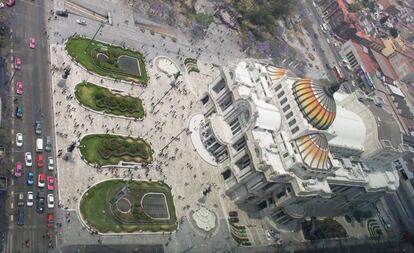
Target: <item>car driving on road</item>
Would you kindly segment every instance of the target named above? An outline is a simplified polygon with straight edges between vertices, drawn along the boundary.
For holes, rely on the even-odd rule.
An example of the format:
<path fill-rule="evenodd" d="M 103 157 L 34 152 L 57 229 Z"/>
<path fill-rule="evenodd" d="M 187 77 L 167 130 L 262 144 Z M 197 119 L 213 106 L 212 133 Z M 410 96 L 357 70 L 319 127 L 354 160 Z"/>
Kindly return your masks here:
<path fill-rule="evenodd" d="M 53 191 L 55 187 L 54 186 L 55 179 L 54 176 L 48 176 L 47 179 L 47 189 L 51 191 Z"/>
<path fill-rule="evenodd" d="M 37 210 L 35 210 L 39 213 L 43 213 L 44 212 L 45 204 L 45 193 L 41 191 L 38 192 L 37 203 Z"/>
<path fill-rule="evenodd" d="M 43 188 L 45 187 L 45 183 L 46 177 L 44 173 L 39 173 L 38 176 L 38 186 L 39 188 Z"/>
<path fill-rule="evenodd" d="M 18 118 L 22 118 L 23 116 L 23 107 L 19 105 L 19 106 L 16 107 L 16 117 Z"/>
<path fill-rule="evenodd" d="M 30 152 L 26 152 L 25 155 L 25 163 L 27 167 L 31 167 L 32 165 L 32 156 Z"/>
<path fill-rule="evenodd" d="M 15 177 L 20 177 L 22 176 L 23 166 L 21 162 L 16 162 L 15 167 Z"/>
<path fill-rule="evenodd" d="M 28 191 L 30 192 L 27 192 L 27 205 L 28 207 L 32 207 L 34 204 L 34 195 L 32 191 Z"/>
<path fill-rule="evenodd" d="M 16 83 L 16 92 L 18 95 L 22 95 L 23 93 L 23 83 L 19 81 L 19 82 Z"/>
<path fill-rule="evenodd" d="M 54 217 L 53 213 L 48 213 L 47 216 L 47 227 L 49 228 L 53 228 L 54 226 Z"/>
<path fill-rule="evenodd" d="M 23 134 L 21 133 L 17 133 L 16 136 L 16 146 L 18 147 L 22 147 L 23 145 Z"/>
<path fill-rule="evenodd" d="M 36 41 L 34 37 L 30 37 L 29 40 L 29 46 L 32 50 L 33 49 L 36 47 Z"/>
<path fill-rule="evenodd" d="M 54 195 L 52 194 L 48 194 L 47 197 L 47 205 L 49 209 L 55 208 L 54 207 Z"/>
<path fill-rule="evenodd" d="M 43 154 L 38 153 L 36 157 L 37 157 L 36 162 L 38 168 L 43 168 L 44 165 Z"/>
<path fill-rule="evenodd" d="M 37 135 L 41 135 L 42 133 L 42 129 L 40 121 L 36 121 L 35 124 L 35 132 Z"/>
<path fill-rule="evenodd" d="M 48 170 L 53 170 L 54 168 L 54 162 L 52 157 L 50 157 L 52 156 L 48 157 Z"/>
<path fill-rule="evenodd" d="M 34 176 L 33 172 L 28 172 L 27 181 L 27 185 L 32 186 L 34 183 Z"/>
<path fill-rule="evenodd" d="M 20 58 L 19 57 L 15 57 L 15 69 L 17 70 L 21 70 L 21 66 L 22 62 Z"/>

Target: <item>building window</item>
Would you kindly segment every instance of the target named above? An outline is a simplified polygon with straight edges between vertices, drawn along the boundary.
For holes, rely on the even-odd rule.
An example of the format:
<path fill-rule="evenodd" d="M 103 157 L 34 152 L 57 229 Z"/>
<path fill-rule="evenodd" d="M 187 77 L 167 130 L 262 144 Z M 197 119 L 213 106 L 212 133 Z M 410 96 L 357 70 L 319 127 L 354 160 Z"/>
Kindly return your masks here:
<path fill-rule="evenodd" d="M 257 206 L 259 210 L 261 210 L 267 207 L 267 203 L 265 199 L 264 201 L 260 202 Z"/>
<path fill-rule="evenodd" d="M 285 96 L 280 102 L 282 106 L 287 102 L 287 98 Z"/>
<path fill-rule="evenodd" d="M 286 92 L 282 91 L 276 95 L 278 96 L 276 97 L 281 98 L 285 93 Z"/>
<path fill-rule="evenodd" d="M 292 129 L 292 134 L 294 134 L 299 131 L 299 127 L 297 126 Z"/>
<path fill-rule="evenodd" d="M 261 189 L 264 191 L 265 191 L 270 188 L 274 185 L 276 184 L 274 183 L 268 183 Z"/>
<path fill-rule="evenodd" d="M 289 104 L 287 105 L 283 108 L 283 112 L 285 112 L 290 109 L 290 105 Z"/>
<path fill-rule="evenodd" d="M 276 91 L 276 92 L 280 90 L 282 87 L 282 85 L 280 84 L 278 85 L 277 85 L 275 89 Z"/>
<path fill-rule="evenodd" d="M 288 119 L 292 117 L 293 116 L 293 112 L 288 112 L 290 113 L 286 114 L 286 118 Z"/>
<path fill-rule="evenodd" d="M 289 123 L 289 127 L 293 126 L 296 122 L 296 119 L 291 119 L 293 120 L 289 121 L 288 125 Z"/>
<path fill-rule="evenodd" d="M 222 173 L 222 175 L 224 179 L 225 180 L 231 177 L 231 171 L 232 170 L 228 169 Z"/>

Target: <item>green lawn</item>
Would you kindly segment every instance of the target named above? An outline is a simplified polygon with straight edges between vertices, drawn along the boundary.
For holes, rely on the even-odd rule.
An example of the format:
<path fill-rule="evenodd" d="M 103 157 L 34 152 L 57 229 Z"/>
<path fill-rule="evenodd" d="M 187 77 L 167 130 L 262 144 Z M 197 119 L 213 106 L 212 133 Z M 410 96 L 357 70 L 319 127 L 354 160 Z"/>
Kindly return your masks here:
<path fill-rule="evenodd" d="M 91 83 L 81 83 L 76 86 L 75 93 L 76 97 L 80 103 L 92 109 L 97 111 L 101 111 L 110 114 L 136 118 L 140 119 L 144 117 L 144 110 L 140 99 L 129 96 L 124 96 L 117 94 L 112 93 L 109 89 L 95 85 Z"/>
<path fill-rule="evenodd" d="M 87 194 L 84 195 L 80 203 L 80 211 L 83 218 L 91 226 L 103 233 L 112 232 L 118 233 L 121 232 L 128 232 L 149 231 L 153 232 L 164 231 L 174 231 L 177 227 L 177 221 L 175 213 L 175 209 L 171 193 L 171 190 L 169 186 L 160 182 L 134 181 L 129 181 L 117 179 L 103 182 L 96 185 L 88 190 Z M 167 198 L 167 203 L 171 218 L 165 221 L 160 221 L 154 220 L 141 222 L 138 218 L 134 223 L 122 223 L 115 219 L 114 218 L 109 210 L 108 195 L 115 191 L 117 191 L 127 184 L 132 189 L 143 193 L 150 192 L 157 192 L 164 193 Z"/>
<path fill-rule="evenodd" d="M 140 138 L 136 138 L 105 134 L 91 134 L 83 137 L 80 143 L 80 151 L 84 159 L 90 163 L 101 165 L 114 165 L 119 164 L 119 161 L 141 163 L 150 163 L 152 160 L 152 150 L 150 144 Z"/>
<path fill-rule="evenodd" d="M 145 66 L 144 56 L 140 52 L 134 51 L 120 47 L 111 45 L 93 40 L 90 44 L 90 39 L 79 37 L 70 37 L 66 44 L 66 50 L 68 51 L 69 55 L 76 59 L 76 61 L 86 68 L 88 70 L 102 76 L 108 76 L 117 79 L 145 84 L 148 82 L 148 78 Z M 139 75 L 130 74 L 121 69 L 117 62 L 118 56 L 126 55 L 138 59 L 141 74 Z M 100 53 L 107 55 L 109 59 L 105 62 L 99 60 L 97 56 Z"/>

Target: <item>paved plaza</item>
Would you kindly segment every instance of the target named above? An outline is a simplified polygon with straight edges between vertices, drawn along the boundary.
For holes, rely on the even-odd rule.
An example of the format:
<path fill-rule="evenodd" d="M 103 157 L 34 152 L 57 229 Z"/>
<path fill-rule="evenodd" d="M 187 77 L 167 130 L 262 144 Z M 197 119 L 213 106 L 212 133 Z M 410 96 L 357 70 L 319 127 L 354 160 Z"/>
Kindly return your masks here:
<path fill-rule="evenodd" d="M 50 48 L 51 79 L 53 90 L 54 117 L 56 136 L 56 154 L 59 150 L 63 153 L 57 160 L 59 191 L 59 202 L 61 210 L 57 218 L 59 245 L 135 243 L 163 244 L 168 252 L 184 251 L 199 252 L 223 251 L 234 248 L 236 244 L 231 238 L 227 221 L 227 211 L 239 209 L 226 196 L 221 188 L 223 180 L 213 161 L 208 162 L 199 155 L 192 141 L 190 125 L 190 119 L 203 112 L 200 99 L 207 90 L 208 85 L 220 75 L 218 65 L 226 64 L 230 60 L 245 57 L 237 32 L 223 25 L 213 23 L 208 30 L 205 40 L 195 43 L 179 31 L 175 31 L 177 38 L 176 42 L 160 34 L 140 30 L 133 22 L 137 15 L 121 0 L 92 1 L 87 2 L 88 7 L 100 13 L 111 11 L 113 18 L 113 26 L 105 25 L 99 30 L 100 23 L 87 19 L 87 26 L 76 25 L 76 20 L 79 16 L 71 15 L 67 18 L 54 19 L 51 14 L 47 29 Z M 171 186 L 177 217 L 180 222 L 178 231 L 169 235 L 131 235 L 109 236 L 95 235 L 81 226 L 76 213 L 81 195 L 93 184 L 111 178 L 140 179 L 161 180 Z M 96 33 L 97 40 L 127 47 L 142 52 L 146 59 L 146 65 L 150 81 L 147 87 L 101 77 L 87 71 L 70 60 L 64 47 L 64 43 L 69 36 L 80 35 L 91 38 Z M 108 133 L 136 137 L 141 137 L 150 142 L 154 151 L 154 163 L 145 167 L 137 166 L 126 168 L 115 166 L 97 169 L 86 164 L 80 157 L 79 149 L 76 148 L 67 162 L 62 159 L 71 143 L 78 145 L 82 135 Z M 129 95 L 142 99 L 146 115 L 142 121 L 100 114 L 83 107 L 77 101 L 74 94 L 76 84 L 84 81 L 94 83 L 120 94 Z M 217 216 L 217 227 L 212 234 L 204 233 L 196 228 L 189 220 L 190 212 L 197 210 L 197 203 L 203 191 L 211 187 L 211 191 L 205 199 L 205 206 Z M 252 244 L 269 244 L 265 237 L 265 222 L 247 216 L 244 211 L 239 210 L 241 225 L 247 225 Z M 157 57 L 164 57 L 180 68 L 179 87 L 171 88 L 172 77 L 159 69 L 156 63 Z M 187 75 L 184 64 L 184 58 L 197 58 L 200 72 Z M 62 69 L 67 66 L 71 66 L 71 73 L 65 82 L 61 79 Z M 63 4 L 64 0 L 54 0 L 53 7 L 55 11 Z"/>

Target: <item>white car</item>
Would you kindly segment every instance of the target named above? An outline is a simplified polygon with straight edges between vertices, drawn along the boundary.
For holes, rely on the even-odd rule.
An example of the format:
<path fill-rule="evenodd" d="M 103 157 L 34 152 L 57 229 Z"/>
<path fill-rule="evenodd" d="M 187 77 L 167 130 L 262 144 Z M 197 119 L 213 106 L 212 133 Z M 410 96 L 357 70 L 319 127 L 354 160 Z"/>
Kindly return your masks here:
<path fill-rule="evenodd" d="M 3 2 L 0 2 L 0 9 L 3 8 L 5 7 L 3 6 L 5 6 Z"/>
<path fill-rule="evenodd" d="M 32 165 L 32 156 L 30 152 L 26 152 L 25 155 L 25 163 L 27 167 L 31 167 Z"/>
<path fill-rule="evenodd" d="M 48 194 L 47 197 L 47 202 L 48 208 L 52 209 L 53 207 L 54 209 L 54 198 L 53 194 Z"/>
<path fill-rule="evenodd" d="M 22 147 L 23 145 L 23 134 L 21 133 L 17 133 L 16 136 L 16 146 L 18 147 Z"/>
<path fill-rule="evenodd" d="M 54 162 L 52 157 L 48 157 L 48 170 L 53 170 L 54 168 Z"/>
<path fill-rule="evenodd" d="M 34 196 L 33 192 L 29 191 L 27 194 L 27 205 L 28 207 L 32 207 L 34 204 Z"/>
<path fill-rule="evenodd" d="M 86 21 L 82 19 L 77 19 L 77 23 L 80 25 L 86 25 Z"/>

